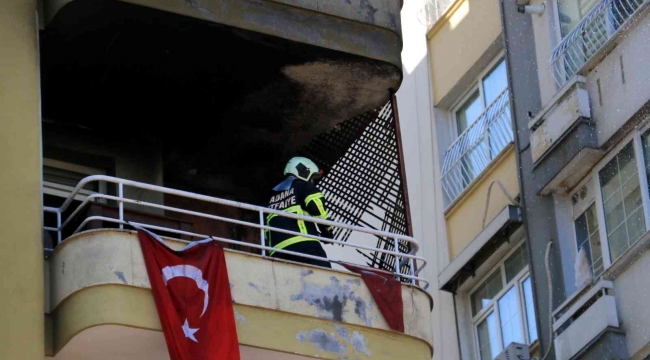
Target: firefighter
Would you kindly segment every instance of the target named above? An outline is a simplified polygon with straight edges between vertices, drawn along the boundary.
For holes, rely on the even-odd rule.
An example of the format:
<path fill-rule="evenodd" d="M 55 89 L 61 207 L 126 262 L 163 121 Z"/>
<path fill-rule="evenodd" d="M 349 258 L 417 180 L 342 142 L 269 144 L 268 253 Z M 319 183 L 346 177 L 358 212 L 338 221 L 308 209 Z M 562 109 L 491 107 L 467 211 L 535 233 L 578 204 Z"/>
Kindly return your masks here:
<path fill-rule="evenodd" d="M 329 219 L 324 196 L 314 183 L 322 176 L 322 172 L 314 162 L 304 157 L 293 157 L 287 164 L 284 170 L 285 179 L 273 189 L 273 194 L 269 201 L 269 208 L 299 215 L 308 215 L 323 219 Z M 318 239 L 310 238 L 309 234 L 333 239 L 332 228 L 306 221 L 289 218 L 274 214 L 269 214 L 266 218 L 266 224 L 269 226 L 301 233 L 302 235 L 294 235 L 273 231 L 266 231 L 266 238 L 267 246 L 275 248 L 307 254 L 327 259 L 327 256 Z M 270 256 L 282 259 L 330 268 L 332 267 L 328 261 L 322 261 L 271 251 Z"/>

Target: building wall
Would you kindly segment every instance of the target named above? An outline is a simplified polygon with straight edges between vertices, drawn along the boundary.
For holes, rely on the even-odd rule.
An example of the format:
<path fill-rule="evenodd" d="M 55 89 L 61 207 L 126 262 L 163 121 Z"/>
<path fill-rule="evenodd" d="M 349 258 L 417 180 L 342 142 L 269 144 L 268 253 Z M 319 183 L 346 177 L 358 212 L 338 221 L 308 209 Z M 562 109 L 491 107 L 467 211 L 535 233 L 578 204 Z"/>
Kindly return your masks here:
<path fill-rule="evenodd" d="M 433 359 L 440 360 L 459 360 L 459 354 L 452 294 L 439 290 L 437 276 L 448 263 L 445 225 L 444 221 L 441 185 L 439 181 L 439 166 L 440 153 L 434 124 L 432 96 L 429 77 L 430 68 L 427 53 L 426 25 L 424 21 L 420 22 L 418 12 L 425 6 L 426 0 L 410 0 L 403 3 L 402 14 L 403 47 L 402 56 L 404 79 L 397 94 L 406 171 L 414 235 L 420 243 L 421 253 L 429 262 L 421 274 L 432 283 L 427 290 L 434 300 L 434 305 L 431 316 L 434 352 Z"/>
<path fill-rule="evenodd" d="M 518 179 L 514 148 L 510 147 L 487 169 L 469 190 L 460 200 L 449 209 L 446 218 L 450 260 L 454 259 L 484 228 L 482 220 L 485 212 L 486 202 L 490 185 L 495 181 L 500 181 L 512 197 L 517 197 L 519 193 Z M 492 187 L 489 203 L 487 205 L 487 215 L 485 221 L 485 225 L 489 224 L 510 202 L 496 183 Z"/>
<path fill-rule="evenodd" d="M 648 274 L 650 274 L 650 253 L 645 252 L 627 269 L 617 278 L 614 280 L 614 284 L 617 310 L 622 329 L 625 333 L 625 338 L 630 356 L 643 352 L 644 356 L 650 356 L 650 309 L 647 305 L 647 299 L 650 298 L 650 287 L 647 286 L 648 282 Z"/>
<path fill-rule="evenodd" d="M 2 49 L 0 60 L 0 161 L 2 167 L 0 174 L 0 248 L 0 270 L 3 276 L 0 286 L 0 359 L 23 359 L 30 360 L 43 359 L 44 341 L 44 309 L 43 256 L 41 238 L 42 231 L 40 109 L 36 1 L 30 0 L 0 1 L 0 42 Z"/>
<path fill-rule="evenodd" d="M 650 57 L 650 47 L 647 46 L 647 42 L 650 37 L 650 12 L 647 7 L 643 12 L 634 22 L 629 30 L 624 30 L 618 35 L 616 47 L 607 54 L 587 76 L 587 88 L 592 109 L 592 116 L 597 125 L 598 145 L 603 147 L 620 128 L 624 126 L 640 109 L 650 101 L 650 73 L 647 69 L 647 64 Z"/>
<path fill-rule="evenodd" d="M 500 38 L 501 28 L 497 1 L 470 0 L 459 0 L 454 2 L 446 13 L 438 21 L 427 35 L 428 41 L 428 47 L 431 59 L 430 67 L 432 83 L 434 105 L 438 106 L 457 86 L 474 65 L 496 40 Z"/>

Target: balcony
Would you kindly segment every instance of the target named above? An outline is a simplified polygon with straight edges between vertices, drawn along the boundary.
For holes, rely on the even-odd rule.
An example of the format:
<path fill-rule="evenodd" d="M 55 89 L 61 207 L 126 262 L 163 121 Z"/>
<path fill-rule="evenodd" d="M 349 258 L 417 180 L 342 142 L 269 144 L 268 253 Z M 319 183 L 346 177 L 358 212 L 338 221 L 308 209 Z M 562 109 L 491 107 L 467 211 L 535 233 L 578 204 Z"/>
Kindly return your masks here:
<path fill-rule="evenodd" d="M 646 0 L 601 0 L 562 41 L 553 51 L 551 57 L 551 68 L 558 88 L 562 88 L 575 74 L 580 74 L 585 67 L 594 59 L 614 45 L 613 40 L 629 21 L 647 5 L 650 1 Z"/>
<path fill-rule="evenodd" d="M 52 249 L 45 249 L 49 256 L 45 266 L 48 271 L 46 311 L 48 344 L 47 355 L 59 359 L 91 358 L 96 359 L 141 359 L 143 353 L 165 355 L 157 349 L 165 347 L 138 241 L 134 232 L 127 229 L 129 223 L 136 223 L 162 235 L 171 248 L 181 248 L 191 239 L 211 238 L 226 246 L 226 258 L 233 296 L 238 333 L 244 359 L 254 359 L 263 356 L 270 359 L 337 358 L 393 358 L 408 354 L 409 358 L 429 360 L 432 354 L 429 314 L 432 304 L 430 297 L 422 289 L 429 284 L 417 274 L 426 266 L 426 260 L 417 255 L 419 243 L 411 237 L 346 224 L 282 213 L 271 209 L 153 185 L 100 175 L 84 178 L 59 208 L 45 207 L 46 231 L 52 239 Z M 268 257 L 269 248 L 260 241 L 263 231 L 271 229 L 261 221 L 268 212 L 348 230 L 351 234 L 347 242 L 321 238 L 354 253 L 358 250 L 395 258 L 395 276 L 403 280 L 404 320 L 406 329 L 404 334 L 390 331 L 368 290 L 358 276 L 348 272 L 303 265 Z M 233 208 L 257 214 L 260 221 L 243 220 L 180 206 L 158 204 L 123 195 L 132 193 L 124 188 L 133 188 L 227 208 Z M 78 194 L 87 184 L 100 181 L 116 188 L 116 195 L 93 193 L 80 201 Z M 252 229 L 244 240 L 233 231 L 220 232 L 216 226 L 198 225 L 198 219 Z M 364 234 L 394 239 L 395 250 L 370 246 L 362 240 Z M 330 255 L 332 264 L 341 264 L 340 259 Z M 269 328 L 281 330 L 268 333 Z M 287 230 L 273 229 L 290 234 Z"/>
<path fill-rule="evenodd" d="M 466 189 L 479 177 L 513 140 L 509 97 L 509 93 L 506 89 L 486 109 L 473 124 L 464 131 L 445 152 L 441 171 L 442 186 L 449 201 L 453 204 Z"/>
<path fill-rule="evenodd" d="M 553 313 L 553 330 L 555 334 L 555 355 L 558 360 L 567 360 L 581 358 L 604 358 L 611 359 L 628 357 L 623 334 L 621 330 L 616 305 L 616 301 L 613 295 L 614 285 L 609 281 L 601 280 L 591 286 L 584 287 L 578 291 L 557 308 Z M 603 349 L 607 349 L 607 357 L 600 353 Z"/>
<path fill-rule="evenodd" d="M 397 90 L 402 81 L 400 11 L 402 2 L 398 0 L 339 1 L 265 0 L 142 0 L 130 1 L 108 0 L 44 0 L 39 45 L 43 116 L 48 126 L 66 129 L 81 129 L 109 139 L 123 135 L 125 127 L 132 134 L 143 134 L 165 144 L 163 154 L 165 181 L 177 188 L 208 194 L 211 184 L 219 184 L 220 193 L 213 195 L 253 202 L 264 193 L 255 191 L 275 185 L 267 182 L 284 163 L 320 135 L 328 133 L 343 121 L 383 106 L 390 97 L 390 89 Z M 243 165 L 252 171 L 240 171 Z"/>

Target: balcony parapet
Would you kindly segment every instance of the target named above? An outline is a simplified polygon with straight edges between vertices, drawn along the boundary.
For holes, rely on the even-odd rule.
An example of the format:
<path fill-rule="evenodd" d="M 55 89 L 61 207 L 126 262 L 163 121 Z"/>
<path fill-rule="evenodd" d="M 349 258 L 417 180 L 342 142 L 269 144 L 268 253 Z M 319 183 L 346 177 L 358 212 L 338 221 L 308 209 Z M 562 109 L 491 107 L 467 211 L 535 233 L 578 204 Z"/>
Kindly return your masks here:
<path fill-rule="evenodd" d="M 387 353 L 399 358 L 401 352 L 418 355 L 412 358 L 427 359 L 432 355 L 430 319 L 431 299 L 425 292 L 412 285 L 402 285 L 405 334 L 391 331 L 360 277 L 355 274 L 278 260 L 270 261 L 261 256 L 226 249 L 226 259 L 231 287 L 240 344 L 309 356 L 338 359 L 342 356 L 383 358 Z M 50 260 L 51 313 L 53 318 L 54 348 L 57 353 L 77 334 L 91 327 L 111 324 L 160 331 L 143 257 L 137 237 L 133 231 L 110 229 L 100 229 L 79 233 L 65 240 L 54 252 Z M 279 320 L 290 333 L 282 334 L 287 341 L 273 343 L 272 336 L 260 336 L 276 326 Z M 186 244 L 177 240 L 165 239 L 170 247 L 178 249 Z M 338 346 L 324 346 L 328 340 Z"/>

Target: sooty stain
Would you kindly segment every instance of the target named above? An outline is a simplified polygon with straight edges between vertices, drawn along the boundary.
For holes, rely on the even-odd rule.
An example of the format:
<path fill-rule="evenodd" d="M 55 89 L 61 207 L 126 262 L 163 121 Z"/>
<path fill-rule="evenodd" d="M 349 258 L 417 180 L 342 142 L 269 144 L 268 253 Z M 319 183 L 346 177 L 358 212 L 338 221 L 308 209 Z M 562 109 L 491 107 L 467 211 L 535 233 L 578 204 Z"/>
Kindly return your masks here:
<path fill-rule="evenodd" d="M 123 272 L 119 271 L 114 271 L 114 273 L 118 278 L 119 279 L 125 284 L 127 284 L 127 280 L 126 280 Z"/>
<path fill-rule="evenodd" d="M 321 329 L 316 329 L 316 330 L 301 332 L 296 336 L 297 340 L 303 343 L 308 342 L 314 345 L 318 348 L 325 351 L 333 353 L 342 354 L 345 352 L 345 347 L 339 340 L 334 333 L 328 333 Z"/>

